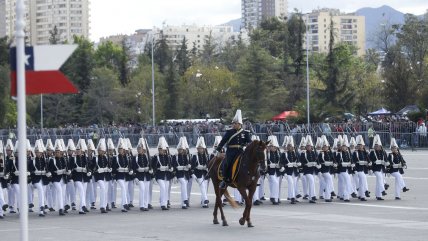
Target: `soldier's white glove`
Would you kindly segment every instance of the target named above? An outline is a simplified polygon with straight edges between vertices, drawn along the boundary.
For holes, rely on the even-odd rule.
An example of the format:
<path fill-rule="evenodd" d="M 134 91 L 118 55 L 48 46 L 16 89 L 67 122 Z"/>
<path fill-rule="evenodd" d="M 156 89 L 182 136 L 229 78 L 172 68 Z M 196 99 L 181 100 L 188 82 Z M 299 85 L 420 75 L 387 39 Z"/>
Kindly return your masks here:
<path fill-rule="evenodd" d="M 407 169 L 407 165 L 405 163 L 402 167 L 402 168 Z"/>
<path fill-rule="evenodd" d="M 354 168 L 355 166 L 355 164 L 351 164 L 351 167 Z"/>
<path fill-rule="evenodd" d="M 149 171 L 149 174 L 153 174 L 153 170 L 151 168 Z"/>
<path fill-rule="evenodd" d="M 218 156 L 218 152 L 219 153 L 215 148 L 213 151 L 213 154 L 214 156 Z"/>
<path fill-rule="evenodd" d="M 318 169 L 321 169 L 321 165 L 316 165 L 317 170 Z"/>
<path fill-rule="evenodd" d="M 67 172 L 67 175 L 71 175 L 71 171 L 69 169 Z"/>
<path fill-rule="evenodd" d="M 169 170 L 169 172 L 173 172 L 174 168 L 173 170 L 172 166 Z"/>
<path fill-rule="evenodd" d="M 332 167 L 337 168 L 338 165 L 336 163 L 332 165 L 334 166 Z"/>
<path fill-rule="evenodd" d="M 297 164 L 298 168 L 299 167 L 302 165 L 299 161 Z"/>
<path fill-rule="evenodd" d="M 129 173 L 129 175 L 133 175 L 134 173 L 132 169 Z"/>
<path fill-rule="evenodd" d="M 283 167 L 281 167 L 279 171 L 282 172 L 284 172 L 285 168 Z"/>
<path fill-rule="evenodd" d="M 390 163 L 389 162 L 385 162 L 385 166 L 390 166 Z"/>
<path fill-rule="evenodd" d="M 27 172 L 27 176 L 30 176 L 30 172 Z"/>
<path fill-rule="evenodd" d="M 372 166 L 372 162 L 370 162 L 369 161 L 368 166 Z"/>
<path fill-rule="evenodd" d="M 110 172 L 112 172 L 112 168 L 108 168 L 108 172 L 112 173 Z"/>
<path fill-rule="evenodd" d="M 10 177 L 9 173 L 8 175 L 7 173 L 4 177 L 5 180 L 8 180 Z"/>
<path fill-rule="evenodd" d="M 87 175 L 89 177 L 93 174 L 90 172 L 88 172 Z"/>
<path fill-rule="evenodd" d="M 191 167 L 190 163 L 189 165 L 188 163 L 187 168 L 190 169 Z"/>
<path fill-rule="evenodd" d="M 46 175 L 48 178 L 52 176 L 52 174 L 53 173 L 49 172 L 47 173 L 46 174 Z"/>

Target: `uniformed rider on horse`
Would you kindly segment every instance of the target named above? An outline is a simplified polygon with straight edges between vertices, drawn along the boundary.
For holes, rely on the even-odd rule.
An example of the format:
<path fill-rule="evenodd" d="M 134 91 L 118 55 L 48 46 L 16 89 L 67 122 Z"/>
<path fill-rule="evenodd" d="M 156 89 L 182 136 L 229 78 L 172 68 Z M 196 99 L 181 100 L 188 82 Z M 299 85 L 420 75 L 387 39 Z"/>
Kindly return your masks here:
<path fill-rule="evenodd" d="M 250 134 L 249 131 L 243 130 L 242 127 L 243 123 L 242 119 L 241 110 L 238 109 L 232 121 L 233 128 L 227 130 L 221 141 L 217 147 L 215 151 L 215 155 L 222 155 L 221 152 L 222 148 L 226 145 L 227 148 L 226 153 L 226 159 L 222 169 L 224 179 L 220 184 L 220 188 L 225 189 L 227 185 L 231 183 L 231 167 L 233 162 L 238 156 L 244 152 L 244 148 L 247 144 L 251 142 Z"/>

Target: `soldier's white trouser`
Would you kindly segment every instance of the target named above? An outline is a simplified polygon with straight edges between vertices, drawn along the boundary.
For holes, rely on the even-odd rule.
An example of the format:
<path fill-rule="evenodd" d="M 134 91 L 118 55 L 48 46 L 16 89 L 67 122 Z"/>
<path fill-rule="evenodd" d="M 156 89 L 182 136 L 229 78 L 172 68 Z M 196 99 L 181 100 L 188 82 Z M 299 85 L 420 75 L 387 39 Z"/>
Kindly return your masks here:
<path fill-rule="evenodd" d="M 127 181 L 126 181 L 122 179 L 118 179 L 117 182 L 121 190 L 121 207 L 123 210 L 124 206 L 125 205 L 129 203 L 128 199 L 128 190 L 127 190 L 129 186 Z"/>
<path fill-rule="evenodd" d="M 375 193 L 376 197 L 382 197 L 382 192 L 385 191 L 384 186 L 384 176 L 382 171 L 376 171 L 374 173 L 376 177 L 376 188 Z"/>
<path fill-rule="evenodd" d="M 365 198 L 365 193 L 368 189 L 368 186 L 366 174 L 362 171 L 363 172 L 357 172 L 356 176 L 358 177 L 358 196 L 361 198 Z"/>
<path fill-rule="evenodd" d="M 10 207 L 15 207 L 15 198 L 13 186 L 12 184 L 8 185 L 7 191 L 8 195 L 8 204 L 10 208 L 11 210 L 15 210 Z"/>
<path fill-rule="evenodd" d="M 201 193 L 201 204 L 204 204 L 204 201 L 207 200 L 208 200 L 207 193 L 207 187 L 208 181 L 204 179 L 204 177 L 200 178 L 197 178 L 197 181 L 199 185 Z"/>
<path fill-rule="evenodd" d="M 132 203 L 134 199 L 134 182 L 132 178 L 131 180 L 126 182 L 127 186 L 127 199 L 128 203 Z"/>
<path fill-rule="evenodd" d="M 283 175 L 280 175 L 279 178 L 278 194 L 278 201 L 280 201 L 281 197 L 281 192 L 282 194 L 281 190 L 282 186 L 282 182 L 284 177 Z"/>
<path fill-rule="evenodd" d="M 108 198 L 107 202 L 111 204 L 112 202 L 116 202 L 117 183 L 115 180 L 112 180 L 107 182 L 108 188 Z"/>
<path fill-rule="evenodd" d="M 42 182 L 42 180 L 41 180 L 37 183 L 31 185 L 35 188 L 36 191 L 37 189 L 38 197 L 38 206 L 35 207 L 41 208 L 39 207 L 44 207 L 45 204 L 44 199 L 44 190 Z"/>
<path fill-rule="evenodd" d="M 258 199 L 262 199 L 260 198 L 264 197 L 264 189 L 265 175 L 261 175 L 263 176 L 260 176 L 259 183 L 260 183 L 258 195 Z"/>
<path fill-rule="evenodd" d="M 45 192 L 46 196 L 45 199 L 48 207 L 51 208 L 55 207 L 56 201 L 56 195 L 55 188 L 52 182 L 45 186 Z"/>
<path fill-rule="evenodd" d="M 301 175 L 302 188 L 303 194 L 304 196 L 308 195 L 308 183 L 306 175 L 302 174 Z"/>
<path fill-rule="evenodd" d="M 325 199 L 331 199 L 331 193 L 333 190 L 333 179 L 330 173 L 328 172 L 324 173 L 322 173 L 322 179 L 323 179 L 325 184 L 324 195 L 323 195 Z"/>
<path fill-rule="evenodd" d="M 168 196 L 167 194 L 167 200 L 170 201 L 171 191 L 171 190 L 173 183 L 174 180 L 173 179 L 169 181 L 169 183 L 167 192 Z"/>
<path fill-rule="evenodd" d="M 296 176 L 292 175 L 295 177 L 294 182 L 294 190 L 296 197 L 299 193 L 300 194 L 299 186 L 298 184 L 300 179 L 300 175 L 299 174 Z"/>
<path fill-rule="evenodd" d="M 33 199 L 34 195 L 33 194 L 33 187 L 32 183 L 29 183 L 27 186 L 27 190 L 28 204 L 34 204 Z"/>
<path fill-rule="evenodd" d="M 152 181 L 140 181 L 138 182 L 139 188 L 139 202 L 140 208 L 148 208 L 149 195 L 150 183 Z"/>
<path fill-rule="evenodd" d="M 3 209 L 2 207 L 6 204 L 4 196 L 4 191 L 6 190 L 0 187 L 0 215 L 3 215 L 4 214 Z"/>
<path fill-rule="evenodd" d="M 100 189 L 100 203 L 99 207 L 102 208 L 106 208 L 107 204 L 106 202 L 107 196 L 107 190 L 106 185 L 104 180 L 100 180 L 96 182 Z M 95 190 L 96 192 L 96 189 Z"/>
<path fill-rule="evenodd" d="M 168 196 L 168 191 L 170 183 L 168 180 L 158 179 L 157 178 L 158 185 L 159 183 L 160 193 L 160 205 L 165 207 L 167 206 Z"/>
<path fill-rule="evenodd" d="M 80 200 L 80 205 L 79 210 L 82 211 L 83 211 L 82 208 L 84 206 L 86 206 L 86 193 L 87 183 L 78 181 L 74 182 L 76 193 L 77 194 L 78 192 Z"/>
<path fill-rule="evenodd" d="M 187 199 L 187 193 L 188 195 L 187 189 L 188 183 L 187 183 L 188 181 L 184 178 L 178 178 L 179 183 L 180 181 L 181 193 L 181 202 L 182 206 L 185 206 L 184 201 L 188 200 Z"/>
<path fill-rule="evenodd" d="M 343 197 L 345 200 L 349 200 L 352 192 L 352 187 L 351 178 L 348 172 L 342 172 L 338 175 L 342 176 L 342 185 Z"/>
<path fill-rule="evenodd" d="M 400 197 L 401 190 L 405 187 L 406 187 L 406 185 L 402 176 L 399 172 L 394 172 L 390 174 L 395 178 L 395 197 Z"/>
<path fill-rule="evenodd" d="M 269 180 L 270 198 L 276 199 L 275 200 L 276 203 L 278 201 L 279 189 L 279 177 L 275 175 L 269 175 Z"/>
<path fill-rule="evenodd" d="M 63 194 L 65 190 L 63 190 L 63 182 L 62 177 L 60 181 L 61 182 L 53 182 L 53 183 L 55 189 L 56 197 L 57 201 L 58 209 L 64 209 L 64 194 Z"/>
<path fill-rule="evenodd" d="M 338 194 L 337 192 L 338 197 L 343 198 L 344 192 L 344 183 L 343 174 L 342 176 L 339 172 L 338 177 Z"/>
<path fill-rule="evenodd" d="M 190 176 L 188 181 L 187 184 L 187 199 L 189 202 L 190 204 L 190 199 L 192 186 L 194 178 L 191 176 Z"/>
<path fill-rule="evenodd" d="M 305 177 L 306 177 L 306 181 L 308 186 L 308 194 L 310 198 L 316 196 L 315 191 L 315 183 L 313 174 L 306 174 Z"/>
<path fill-rule="evenodd" d="M 259 200 L 259 194 L 258 196 L 259 192 L 259 186 L 257 186 L 253 195 L 252 201 L 255 202 L 257 200 Z"/>
<path fill-rule="evenodd" d="M 67 185 L 64 181 L 64 179 L 62 179 L 63 181 L 61 183 L 62 190 L 63 200 L 63 204 L 66 205 L 66 194 L 67 190 L 65 189 L 67 189 Z"/>
<path fill-rule="evenodd" d="M 16 201 L 16 207 L 19 208 L 20 208 L 20 189 L 19 184 L 14 184 L 10 185 L 12 186 L 12 194 L 14 202 Z"/>
<path fill-rule="evenodd" d="M 358 175 L 359 174 L 356 173 L 352 174 L 352 191 L 353 193 L 357 193 L 357 188 L 359 188 L 359 180 Z"/>
<path fill-rule="evenodd" d="M 235 201 L 240 203 L 240 202 L 244 201 L 242 199 L 242 196 L 237 188 L 235 188 L 233 189 L 234 197 Z"/>
<path fill-rule="evenodd" d="M 153 186 L 153 179 L 151 179 L 149 185 L 148 199 L 148 203 L 150 206 L 152 202 Z"/>
<path fill-rule="evenodd" d="M 326 185 L 325 180 L 322 173 L 320 171 L 317 176 L 317 177 L 319 181 L 319 196 L 322 197 L 326 198 L 325 195 Z"/>
<path fill-rule="evenodd" d="M 288 175 L 286 176 L 287 178 L 288 194 L 288 198 L 290 199 L 295 198 L 296 194 L 295 189 L 295 185 L 296 177 L 292 175 Z"/>
<path fill-rule="evenodd" d="M 96 199 L 96 185 L 97 185 L 94 179 L 93 178 L 87 183 L 86 196 L 86 203 L 90 204 L 95 203 Z"/>
<path fill-rule="evenodd" d="M 74 182 L 73 180 L 69 180 L 66 185 L 66 204 L 71 205 L 76 203 L 76 192 Z"/>

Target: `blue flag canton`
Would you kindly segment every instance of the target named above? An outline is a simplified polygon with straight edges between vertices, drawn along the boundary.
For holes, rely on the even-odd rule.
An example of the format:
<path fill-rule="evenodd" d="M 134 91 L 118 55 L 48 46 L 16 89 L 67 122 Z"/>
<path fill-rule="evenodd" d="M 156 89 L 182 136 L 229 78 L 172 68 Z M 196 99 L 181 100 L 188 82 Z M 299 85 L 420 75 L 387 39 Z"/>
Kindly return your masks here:
<path fill-rule="evenodd" d="M 34 54 L 33 47 L 27 47 L 29 46 L 25 47 L 25 54 L 24 58 L 25 66 L 25 70 L 34 70 Z M 14 47 L 10 49 L 10 55 L 11 71 L 16 71 L 17 69 L 17 64 L 16 47 Z"/>

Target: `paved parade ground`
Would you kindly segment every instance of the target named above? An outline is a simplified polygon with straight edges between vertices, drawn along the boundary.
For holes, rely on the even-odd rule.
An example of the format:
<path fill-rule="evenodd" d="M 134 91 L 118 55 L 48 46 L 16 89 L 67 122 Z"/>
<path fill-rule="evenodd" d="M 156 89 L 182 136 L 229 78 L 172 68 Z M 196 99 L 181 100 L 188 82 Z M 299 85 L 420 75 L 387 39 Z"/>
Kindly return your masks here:
<path fill-rule="evenodd" d="M 428 151 L 402 151 L 409 168 L 405 172 L 405 181 L 410 191 L 401 194 L 402 200 L 394 201 L 394 179 L 390 177 L 386 179 L 390 186 L 384 201 L 375 201 L 374 192 L 375 176 L 368 176 L 369 188 L 372 195 L 366 203 L 353 198 L 349 204 L 335 199 L 332 203 L 326 203 L 320 200 L 315 204 L 310 204 L 304 200 L 295 205 L 290 205 L 286 198 L 287 185 L 285 179 L 282 184 L 282 203 L 278 206 L 271 205 L 269 201 L 264 201 L 263 205 L 252 207 L 252 220 L 255 227 L 240 226 L 238 221 L 242 214 L 243 208 L 234 210 L 229 206 L 225 206 L 225 213 L 230 227 L 224 227 L 212 224 L 213 196 L 212 185 L 209 189 L 210 207 L 206 209 L 201 208 L 199 204 L 200 199 L 198 185 L 194 183 L 190 200 L 191 208 L 186 210 L 182 210 L 179 203 L 180 197 L 178 184 L 174 184 L 172 191 L 172 208 L 167 211 L 161 211 L 158 202 L 158 185 L 154 186 L 153 209 L 148 212 L 142 212 L 136 207 L 127 213 L 121 213 L 119 209 L 115 209 L 107 214 L 102 214 L 97 210 L 85 215 L 79 215 L 77 211 L 72 211 L 64 217 L 60 217 L 57 212 L 48 214 L 45 218 L 38 217 L 36 213 L 30 213 L 29 222 L 29 235 L 31 241 L 52 240 L 70 241 L 79 240 L 97 241 L 140 240 L 199 240 L 361 240 L 428 240 Z M 19 240 L 19 219 L 17 214 L 7 214 L 6 218 L 0 221 L 0 241 Z M 269 189 L 267 179 L 265 185 L 265 197 L 269 199 Z M 138 206 L 138 188 L 135 189 L 134 205 Z M 335 179 L 335 188 L 337 191 L 337 179 Z M 120 194 L 116 202 L 120 203 Z M 234 192 L 229 188 L 230 193 Z"/>

